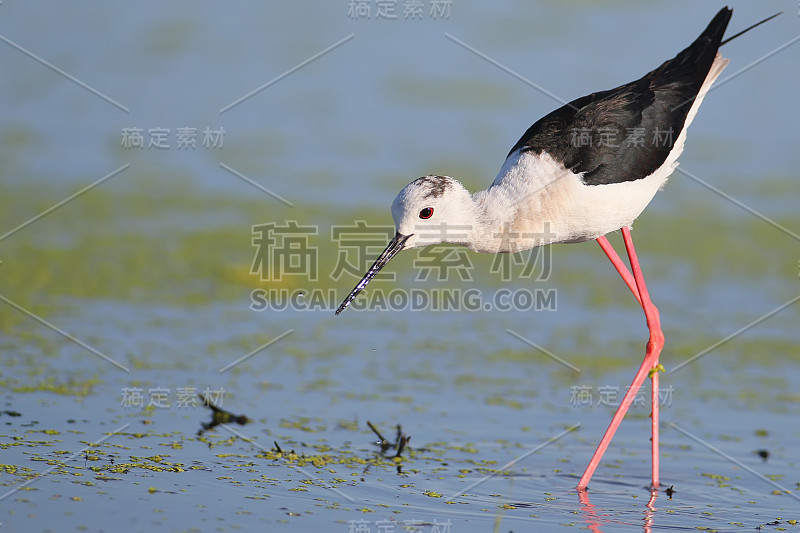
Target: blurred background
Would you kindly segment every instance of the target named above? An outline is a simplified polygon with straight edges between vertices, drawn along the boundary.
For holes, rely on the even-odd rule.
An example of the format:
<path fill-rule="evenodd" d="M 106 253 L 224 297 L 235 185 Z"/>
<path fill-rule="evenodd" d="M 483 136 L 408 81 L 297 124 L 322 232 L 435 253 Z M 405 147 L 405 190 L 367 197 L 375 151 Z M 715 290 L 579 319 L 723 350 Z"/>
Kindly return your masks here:
<path fill-rule="evenodd" d="M 87 12 L 62 4 L 3 3 L 5 80 L 2 85 L 5 182 L 53 186 L 82 185 L 128 162 L 131 171 L 106 186 L 112 190 L 135 186 L 144 175 L 169 187 L 182 178 L 191 189 L 231 196 L 248 196 L 254 191 L 219 168 L 219 161 L 232 166 L 299 205 L 310 204 L 342 209 L 385 207 L 400 185 L 430 171 L 458 175 L 471 186 L 483 188 L 492 180 L 508 150 L 531 123 L 561 104 L 454 42 L 455 38 L 561 99 L 568 100 L 635 79 L 691 43 L 721 6 L 713 3 L 557 2 L 441 3 L 442 14 L 432 14 L 430 5 L 407 19 L 405 2 L 277 2 L 244 4 L 225 9 L 203 2 L 96 4 Z M 797 134 L 787 115 L 792 113 L 795 47 L 790 46 L 714 90 L 692 130 L 692 148 L 683 162 L 699 175 L 735 169 L 741 174 L 767 176 L 798 167 Z M 732 32 L 783 9 L 784 15 L 722 49 L 731 60 L 725 79 L 788 42 L 799 24 L 795 6 L 787 2 L 733 2 Z M 169 148 L 125 149 L 122 144 L 124 128 L 143 128 L 147 146 L 151 129 L 169 129 Z M 196 128 L 198 149 L 177 149 L 177 129 Z M 202 147 L 202 131 L 224 129 L 224 147 L 215 150 Z M 32 58 L 34 54 L 103 95 L 94 94 Z M 235 105 L 227 107 L 271 81 L 270 86 Z M 326 49 L 324 56 L 296 68 Z"/>
<path fill-rule="evenodd" d="M 333 311 L 382 248 L 395 193 L 416 177 L 433 173 L 454 176 L 474 191 L 489 186 L 512 145 L 533 122 L 566 101 L 636 79 L 691 43 L 723 5 L 711 2 L 338 1 L 69 3 L 4 1 L 0 5 L 0 324 L 3 352 L 0 374 L 6 412 L 18 413 L 1 435 L 5 443 L 48 429 L 58 435 L 4 460 L 30 469 L 57 449 L 76 450 L 124 424 L 128 453 L 103 448 L 97 467 L 159 452 L 165 435 L 182 462 L 204 461 L 209 447 L 192 441 L 205 410 L 176 408 L 178 389 L 225 391 L 225 407 L 254 419 L 246 436 L 311 454 L 320 443 L 363 457 L 371 439 L 366 418 L 390 429 L 401 422 L 421 449 L 440 443 L 452 472 L 433 476 L 441 461 L 415 462 L 418 478 L 398 482 L 371 478 L 350 489 L 368 509 L 401 490 L 401 499 L 428 520 L 458 517 L 430 503 L 423 490 L 453 491 L 472 481 L 451 478 L 472 459 L 462 446 L 474 444 L 480 459 L 504 462 L 578 422 L 582 429 L 521 470 L 535 477 L 472 495 L 477 517 L 495 492 L 542 504 L 537 513 L 555 528 L 578 503 L 546 508 L 544 493 L 555 486 L 566 495 L 581 472 L 613 409 L 600 401 L 600 386 L 624 391 L 647 339 L 641 312 L 595 244 L 552 247 L 543 279 L 498 276 L 492 258 L 469 253 L 469 277 L 419 278 L 417 250 L 392 261 L 393 279 L 375 282 L 367 292 L 477 288 L 487 300 L 498 290 L 555 290 L 554 309 L 348 311 L 334 319 Z M 797 105 L 800 22 L 797 3 L 734 1 L 730 35 L 780 10 L 784 14 L 722 48 L 730 63 L 691 126 L 680 167 L 634 227 L 641 260 L 668 339 L 663 358 L 670 395 L 665 411 L 665 469 L 699 507 L 713 506 L 723 522 L 752 520 L 766 524 L 786 502 L 762 481 L 706 496 L 708 475 L 739 478 L 726 461 L 668 426 L 671 421 L 760 468 L 759 449 L 769 449 L 774 476 L 796 465 L 797 392 L 800 238 Z M 185 512 L 223 499 L 223 508 L 193 517 L 198 528 L 225 519 L 231 507 L 257 513 L 243 492 L 269 498 L 267 523 L 322 524 L 353 519 L 352 512 L 320 511 L 303 523 L 277 509 L 306 514 L 313 498 L 337 499 L 322 487 L 310 497 L 293 491 L 302 475 L 273 461 L 271 488 L 253 487 L 246 472 L 217 458 L 202 481 L 166 480 L 134 466 L 122 491 L 150 504 L 149 486 L 194 494 L 158 505 Z M 308 228 L 303 247 L 317 271 L 284 272 L 275 260 L 259 274 L 255 226 L 290 222 Z M 647 478 L 646 406 L 623 429 L 609 460 L 630 467 L 612 483 L 597 482 L 612 496 L 636 492 Z M 33 485 L 38 495 L 8 495 L 2 520 L 18 527 L 46 526 L 48 498 L 74 495 L 54 475 Z M 341 247 L 330 228 L 360 221 L 381 229 L 340 276 Z M 252 296 L 258 290 L 316 291 L 324 297 L 316 312 L 259 304 Z M 185 525 L 177 517 L 141 515 L 134 504 L 128 517 L 135 524 Z M 250 456 L 264 451 L 223 431 L 211 438 Z M 693 527 L 702 511 L 684 509 L 676 524 Z M 114 498 L 90 488 L 74 493 L 88 502 Z M 611 498 L 604 511 L 623 515 L 631 509 Z M 747 514 L 729 510 L 748 498 L 758 502 Z M 216 480 L 222 467 L 246 490 Z M 82 525 L 67 505 L 52 515 Z M 166 389 L 170 405 L 151 402 L 156 389 Z M 127 393 L 139 388 L 145 403 L 126 404 Z M 114 524 L 114 513 L 96 510 L 99 524 Z M 10 490 L 28 478 L 19 472 L 5 481 Z M 546 352 L 581 368 L 578 376 Z M 8 510 L 9 501 L 26 510 L 27 518 Z M 778 481 L 794 488 L 796 476 Z"/>

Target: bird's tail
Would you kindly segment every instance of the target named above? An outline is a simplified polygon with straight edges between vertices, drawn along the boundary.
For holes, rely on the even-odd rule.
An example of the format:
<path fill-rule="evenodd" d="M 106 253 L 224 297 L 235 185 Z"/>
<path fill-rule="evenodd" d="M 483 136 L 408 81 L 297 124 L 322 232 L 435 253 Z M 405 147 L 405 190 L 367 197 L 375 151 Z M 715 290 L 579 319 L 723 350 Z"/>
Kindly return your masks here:
<path fill-rule="evenodd" d="M 715 59 L 724 34 L 732 15 L 732 10 L 727 7 L 721 9 L 704 30 L 693 43 L 676 55 L 674 59 L 666 62 L 655 71 L 655 78 L 663 80 L 668 83 L 676 79 L 693 80 L 698 89 L 703 83 Z"/>
<path fill-rule="evenodd" d="M 764 23 L 776 17 L 783 12 L 779 12 L 775 14 L 760 21 L 756 23 L 728 38 L 720 42 L 720 46 L 721 46 L 742 35 L 747 32 Z"/>

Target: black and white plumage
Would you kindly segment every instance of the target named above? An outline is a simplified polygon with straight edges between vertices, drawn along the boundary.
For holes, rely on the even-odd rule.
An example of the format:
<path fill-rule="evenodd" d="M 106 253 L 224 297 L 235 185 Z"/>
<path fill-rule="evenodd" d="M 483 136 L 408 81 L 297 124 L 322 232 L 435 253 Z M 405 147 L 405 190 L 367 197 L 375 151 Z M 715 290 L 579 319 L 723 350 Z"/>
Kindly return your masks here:
<path fill-rule="evenodd" d="M 727 60 L 718 57 L 717 51 L 733 11 L 725 8 L 716 15 L 702 34 L 686 49 L 639 79 L 612 89 L 594 93 L 577 99 L 550 113 L 532 125 L 509 152 L 509 157 L 518 152 L 547 153 L 574 173 L 581 173 L 585 185 L 600 185 L 638 180 L 650 175 L 663 165 L 672 149 L 677 147 L 675 141 L 692 119 L 700 103 L 695 101 L 700 93 L 705 92 L 727 64 Z M 579 136 L 581 132 L 589 133 L 588 138 Z"/>
<path fill-rule="evenodd" d="M 707 92 L 729 62 L 717 53 L 732 12 L 726 8 L 721 10 L 697 39 L 675 57 L 637 80 L 606 91 L 597 92 L 577 99 L 547 115 L 531 126 L 511 150 L 499 174 L 489 189 L 475 194 L 478 204 L 503 205 L 506 212 L 513 211 L 511 219 L 502 221 L 518 234 L 532 234 L 529 239 L 519 239 L 515 248 L 500 251 L 518 251 L 532 246 L 562 242 L 580 242 L 593 239 L 633 223 L 672 173 L 683 150 L 687 131 Z M 513 199 L 506 191 L 513 191 Z"/>
<path fill-rule="evenodd" d="M 724 7 L 691 45 L 638 80 L 574 100 L 535 122 L 512 148 L 490 188 L 471 195 L 457 180 L 444 176 L 427 176 L 417 179 L 402 190 L 391 205 L 397 233 L 388 246 L 335 312 L 339 314 L 390 260 L 403 249 L 447 242 L 462 244 L 474 250 L 488 253 L 513 252 L 548 244 L 596 239 L 643 309 L 650 335 L 644 358 L 576 487 L 585 490 L 634 398 L 648 376 L 651 381 L 651 433 L 652 477 L 650 505 L 655 500 L 659 485 L 659 390 L 660 354 L 665 342 L 658 311 L 650 298 L 630 234 L 630 227 L 674 170 L 686 139 L 686 132 L 711 85 L 729 62 L 717 53 L 733 11 Z M 620 229 L 630 264 L 630 271 L 604 235 Z M 758 23 L 728 39 L 737 37 Z"/>
<path fill-rule="evenodd" d="M 723 7 L 696 40 L 677 55 L 635 81 L 575 99 L 534 123 L 512 148 L 490 188 L 472 194 L 457 180 L 444 176 L 424 176 L 407 185 L 394 200 L 392 209 L 397 235 L 336 312 L 340 313 L 395 254 L 404 249 L 446 242 L 461 244 L 479 252 L 494 253 L 519 251 L 548 244 L 587 241 L 631 225 L 665 183 L 677 165 L 685 143 L 687 130 L 707 92 L 729 62 L 717 53 L 733 10 Z M 767 19 L 728 39 L 736 37 Z"/>

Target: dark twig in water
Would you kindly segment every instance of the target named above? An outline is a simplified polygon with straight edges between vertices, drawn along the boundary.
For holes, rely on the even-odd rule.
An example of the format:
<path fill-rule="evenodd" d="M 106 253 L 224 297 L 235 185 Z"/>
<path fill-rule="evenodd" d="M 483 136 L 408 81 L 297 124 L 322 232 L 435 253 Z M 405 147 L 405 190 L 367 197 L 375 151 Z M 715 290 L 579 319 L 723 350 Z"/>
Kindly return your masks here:
<path fill-rule="evenodd" d="M 208 397 L 198 394 L 204 405 L 210 408 L 212 412 L 212 420 L 208 423 L 202 423 L 197 435 L 200 436 L 206 431 L 210 430 L 221 424 L 238 423 L 236 424 L 244 425 L 251 421 L 244 415 L 235 415 L 218 407 L 211 402 Z"/>
<path fill-rule="evenodd" d="M 394 457 L 400 457 L 401 454 L 410 440 L 411 437 L 403 433 L 399 423 L 397 426 L 396 440 L 395 447 L 397 451 Z"/>
<path fill-rule="evenodd" d="M 378 445 L 381 449 L 381 453 L 383 453 L 390 448 L 394 446 L 388 442 L 382 435 L 374 425 L 369 421 L 367 422 L 368 427 L 375 433 L 379 440 L 379 441 L 374 444 Z"/>
<path fill-rule="evenodd" d="M 402 452 L 407 444 L 410 440 L 410 437 L 403 434 L 399 436 L 398 442 L 396 445 L 397 451 L 394 457 L 400 457 Z"/>
<path fill-rule="evenodd" d="M 406 447 L 411 437 L 403 433 L 400 423 L 396 427 L 396 437 L 394 443 L 390 443 L 370 421 L 366 421 L 368 426 L 379 439 L 375 444 L 380 447 L 380 453 L 384 454 L 387 450 L 392 449 L 396 450 L 394 457 L 400 457 L 402 452 Z"/>

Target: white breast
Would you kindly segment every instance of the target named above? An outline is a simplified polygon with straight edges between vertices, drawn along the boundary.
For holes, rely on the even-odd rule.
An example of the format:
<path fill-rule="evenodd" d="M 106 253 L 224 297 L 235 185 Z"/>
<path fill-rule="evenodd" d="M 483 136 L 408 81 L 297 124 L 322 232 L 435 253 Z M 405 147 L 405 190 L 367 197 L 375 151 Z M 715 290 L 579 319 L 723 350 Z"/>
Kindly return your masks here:
<path fill-rule="evenodd" d="M 538 154 L 527 152 L 511 154 L 494 184 L 485 194 L 485 198 L 476 195 L 476 201 L 486 206 L 488 212 L 500 221 L 501 232 L 509 235 L 508 242 L 502 244 L 497 251 L 517 251 L 548 244 L 563 242 L 578 242 L 593 239 L 632 223 L 652 199 L 673 169 L 660 169 L 644 179 L 614 184 L 591 186 L 584 185 L 579 174 L 573 173 L 546 153 Z"/>

